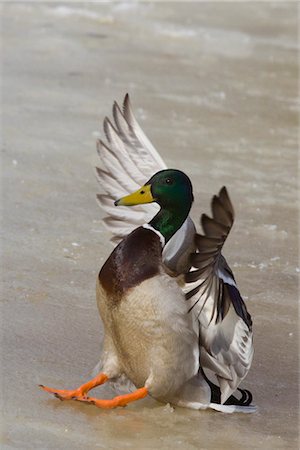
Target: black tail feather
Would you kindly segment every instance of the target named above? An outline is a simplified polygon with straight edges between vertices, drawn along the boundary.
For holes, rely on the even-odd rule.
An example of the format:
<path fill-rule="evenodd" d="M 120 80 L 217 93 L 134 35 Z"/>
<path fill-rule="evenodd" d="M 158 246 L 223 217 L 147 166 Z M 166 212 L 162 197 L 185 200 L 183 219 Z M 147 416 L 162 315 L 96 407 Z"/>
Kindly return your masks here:
<path fill-rule="evenodd" d="M 253 397 L 250 391 L 245 389 L 241 389 L 240 388 L 236 389 L 242 394 L 242 397 L 239 399 L 233 395 L 232 395 L 228 398 L 224 404 L 225 405 L 229 405 L 248 406 L 251 404 Z M 200 370 L 205 380 L 209 385 L 211 390 L 211 402 L 214 403 L 221 404 L 221 393 L 220 388 L 216 385 L 207 377 L 202 368 Z"/>

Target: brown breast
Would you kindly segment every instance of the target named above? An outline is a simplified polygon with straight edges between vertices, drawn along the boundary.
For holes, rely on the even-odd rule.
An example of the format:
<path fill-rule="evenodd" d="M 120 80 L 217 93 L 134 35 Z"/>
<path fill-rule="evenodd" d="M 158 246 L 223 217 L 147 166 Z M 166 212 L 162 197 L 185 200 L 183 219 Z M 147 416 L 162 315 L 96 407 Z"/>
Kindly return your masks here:
<path fill-rule="evenodd" d="M 139 227 L 122 240 L 109 257 L 103 266 L 99 274 L 99 280 L 106 292 L 108 297 L 116 307 L 128 289 L 132 288 L 138 285 L 143 281 L 152 277 L 159 273 L 162 262 L 162 248 L 160 240 L 157 234 L 150 230 Z"/>

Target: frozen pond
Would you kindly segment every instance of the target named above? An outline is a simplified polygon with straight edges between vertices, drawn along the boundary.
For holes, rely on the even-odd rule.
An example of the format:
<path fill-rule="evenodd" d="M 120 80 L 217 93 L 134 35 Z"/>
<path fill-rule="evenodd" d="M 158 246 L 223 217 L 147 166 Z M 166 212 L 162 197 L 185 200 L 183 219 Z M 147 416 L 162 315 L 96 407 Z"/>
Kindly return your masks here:
<path fill-rule="evenodd" d="M 1 449 L 135 449 L 298 449 L 298 289 L 299 265 L 298 256 L 297 163 L 298 132 L 297 3 L 151 3 L 59 4 L 23 2 L 2 5 L 2 32 L 4 55 L 2 59 L 2 186 L 3 260 L 1 360 L 3 412 Z M 111 250 L 108 233 L 104 230 L 95 197 L 98 188 L 92 169 L 97 162 L 95 142 L 101 131 L 103 117 L 110 113 L 113 100 L 121 101 L 126 92 L 130 93 L 136 114 L 150 139 L 170 166 L 184 170 L 192 179 L 195 193 L 194 218 L 209 210 L 210 199 L 223 184 L 227 186 L 236 210 L 236 221 L 224 252 L 234 270 L 239 286 L 254 320 L 255 354 L 251 371 L 241 386 L 252 390 L 259 411 L 252 415 L 227 415 L 168 407 L 148 398 L 122 409 L 105 411 L 76 402 L 58 402 L 36 388 L 39 383 L 57 387 L 74 387 L 87 380 L 100 355 L 102 328 L 95 303 L 95 281 L 98 271 Z M 95 393 L 112 396 L 106 387 Z"/>

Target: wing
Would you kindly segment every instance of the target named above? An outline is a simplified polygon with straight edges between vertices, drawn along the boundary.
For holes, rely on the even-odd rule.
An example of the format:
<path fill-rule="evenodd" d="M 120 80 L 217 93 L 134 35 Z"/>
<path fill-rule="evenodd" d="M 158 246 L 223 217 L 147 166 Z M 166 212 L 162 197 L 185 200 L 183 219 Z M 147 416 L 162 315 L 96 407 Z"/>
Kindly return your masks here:
<path fill-rule="evenodd" d="M 224 186 L 220 191 L 218 196 L 214 196 L 212 200 L 212 219 L 203 213 L 201 219 L 204 235 L 196 234 L 196 241 L 197 250 L 191 256 L 192 269 L 185 275 L 186 283 L 184 290 L 192 313 L 197 317 L 199 324 L 200 364 L 214 372 L 219 382 L 221 393 L 221 403 L 224 403 L 246 375 L 251 365 L 253 355 L 252 332 L 252 321 L 237 287 L 233 274 L 221 252 L 224 243 L 231 229 L 234 219 L 234 211 L 227 191 Z"/>
<path fill-rule="evenodd" d="M 97 195 L 98 202 L 107 215 L 104 219 L 104 223 L 113 234 L 112 241 L 118 242 L 135 228 L 151 219 L 158 210 L 157 205 L 138 206 L 131 208 L 120 206 L 116 209 L 113 204 L 116 199 L 136 190 L 143 184 L 155 173 L 166 168 L 165 163 L 141 129 L 133 114 L 128 94 L 124 98 L 122 111 L 115 101 L 113 108 L 113 123 L 106 117 L 103 126 L 107 144 L 101 140 L 97 140 L 97 149 L 101 162 L 101 168 L 96 167 L 96 174 L 102 189 L 102 193 Z"/>

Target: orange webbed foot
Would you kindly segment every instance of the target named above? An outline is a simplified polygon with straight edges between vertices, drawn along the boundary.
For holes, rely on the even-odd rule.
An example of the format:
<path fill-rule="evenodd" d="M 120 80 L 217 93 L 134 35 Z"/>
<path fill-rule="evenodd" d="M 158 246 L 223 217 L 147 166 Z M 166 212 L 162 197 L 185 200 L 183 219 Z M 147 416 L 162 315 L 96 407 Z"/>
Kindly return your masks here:
<path fill-rule="evenodd" d="M 143 398 L 148 395 L 148 390 L 145 386 L 129 394 L 121 395 L 109 400 L 103 399 L 99 399 L 92 397 L 88 397 L 87 394 L 91 389 L 104 383 L 109 379 L 103 372 L 93 379 L 82 385 L 78 388 L 74 390 L 66 390 L 54 389 L 43 385 L 39 385 L 43 390 L 47 392 L 52 394 L 61 400 L 75 400 L 84 402 L 95 405 L 100 408 L 107 409 L 111 409 L 120 406 L 124 407 L 129 403 Z"/>
<path fill-rule="evenodd" d="M 61 400 L 83 400 L 87 398 L 87 394 L 89 390 L 106 382 L 108 379 L 107 375 L 100 373 L 96 377 L 74 390 L 66 390 L 54 389 L 43 385 L 39 385 L 43 390 L 52 394 Z"/>
<path fill-rule="evenodd" d="M 49 393 L 53 394 L 53 395 L 61 400 L 70 400 L 74 399 L 83 398 L 87 395 L 80 390 L 81 389 L 71 390 L 66 390 L 54 389 L 43 385 L 39 385 L 43 390 Z"/>
<path fill-rule="evenodd" d="M 100 408 L 105 409 L 110 409 L 118 407 L 123 407 L 127 406 L 127 404 L 145 397 L 149 394 L 147 387 L 143 387 L 138 389 L 132 393 L 118 396 L 111 399 L 99 399 L 91 397 L 77 398 L 77 400 L 92 404 Z"/>

